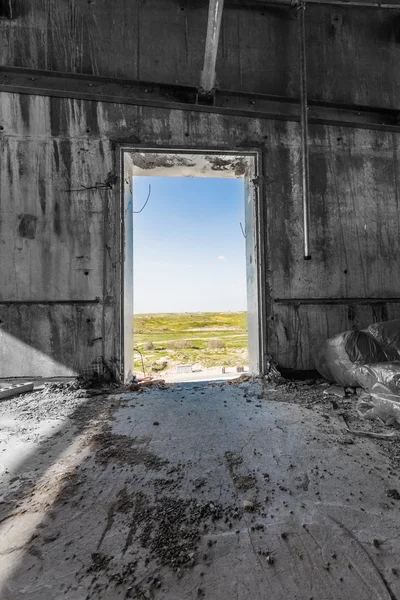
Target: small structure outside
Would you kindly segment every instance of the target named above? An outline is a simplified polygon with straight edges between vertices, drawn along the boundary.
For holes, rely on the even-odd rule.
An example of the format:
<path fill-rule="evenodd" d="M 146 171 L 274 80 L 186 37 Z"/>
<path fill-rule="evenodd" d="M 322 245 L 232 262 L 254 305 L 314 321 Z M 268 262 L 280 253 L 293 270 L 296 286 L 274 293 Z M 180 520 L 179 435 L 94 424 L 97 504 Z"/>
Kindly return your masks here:
<path fill-rule="evenodd" d="M 188 364 L 182 364 L 176 366 L 176 373 L 178 374 L 187 373 L 191 373 L 192 371 L 192 365 Z"/>

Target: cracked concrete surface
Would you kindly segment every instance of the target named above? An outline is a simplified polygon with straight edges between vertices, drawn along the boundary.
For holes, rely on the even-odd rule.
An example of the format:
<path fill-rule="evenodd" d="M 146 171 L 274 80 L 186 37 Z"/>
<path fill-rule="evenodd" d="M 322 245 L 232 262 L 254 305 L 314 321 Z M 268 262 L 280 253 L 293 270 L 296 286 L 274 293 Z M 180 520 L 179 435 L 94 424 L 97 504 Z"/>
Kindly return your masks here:
<path fill-rule="evenodd" d="M 45 600 L 64 598 L 72 600 L 128 598 L 163 600 L 199 599 L 306 600 L 392 600 L 400 597 L 400 502 L 393 491 L 400 491 L 398 478 L 399 444 L 350 434 L 343 421 L 344 413 L 354 429 L 367 431 L 376 425 L 361 423 L 354 413 L 355 398 L 334 401 L 323 394 L 324 385 L 289 387 L 248 382 L 239 385 L 191 384 L 174 385 L 162 390 L 150 388 L 140 393 L 106 394 L 39 392 L 1 402 L 0 461 L 0 599 Z"/>

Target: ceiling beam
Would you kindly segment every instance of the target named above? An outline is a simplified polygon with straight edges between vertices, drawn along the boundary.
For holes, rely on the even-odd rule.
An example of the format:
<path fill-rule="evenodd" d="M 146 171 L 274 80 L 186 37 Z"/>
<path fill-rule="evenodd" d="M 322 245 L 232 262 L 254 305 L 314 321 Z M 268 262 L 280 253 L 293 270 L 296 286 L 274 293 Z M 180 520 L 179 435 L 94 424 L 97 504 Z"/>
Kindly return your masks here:
<path fill-rule="evenodd" d="M 327 6 L 357 7 L 362 8 L 367 7 L 381 9 L 395 9 L 400 10 L 400 0 L 391 0 L 390 2 L 386 2 L 378 0 L 304 0 L 305 4 Z M 269 7 L 279 7 L 295 8 L 300 2 L 297 0 L 225 0 L 226 8 L 258 9 L 263 10 L 267 9 Z"/>
<path fill-rule="evenodd" d="M 197 102 L 197 88 L 188 86 L 146 82 L 87 75 L 25 69 L 16 67 L 0 67 L 0 92 L 14 93 L 108 103 L 155 107 L 193 112 L 205 112 L 252 118 L 300 122 L 300 103 L 298 98 L 249 93 L 240 91 L 216 90 L 212 105 L 204 105 Z M 308 124 L 329 125 L 400 132 L 400 110 L 325 102 L 308 99 Z M 7 132 L 1 131 L 0 136 Z"/>
<path fill-rule="evenodd" d="M 203 70 L 201 74 L 199 90 L 201 93 L 208 94 L 212 93 L 215 86 L 216 68 L 216 62 L 219 43 L 221 24 L 224 4 L 224 0 L 209 0 L 209 7 L 208 18 Z"/>

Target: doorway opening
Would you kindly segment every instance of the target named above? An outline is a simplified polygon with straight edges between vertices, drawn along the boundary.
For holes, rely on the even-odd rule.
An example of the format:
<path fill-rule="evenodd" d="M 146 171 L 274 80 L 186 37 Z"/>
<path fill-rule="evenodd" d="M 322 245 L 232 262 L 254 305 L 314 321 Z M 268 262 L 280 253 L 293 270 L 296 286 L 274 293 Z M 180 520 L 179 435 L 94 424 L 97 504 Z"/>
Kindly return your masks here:
<path fill-rule="evenodd" d="M 125 382 L 134 376 L 163 378 L 168 382 L 237 378 L 242 373 L 259 374 L 262 370 L 262 348 L 261 305 L 259 290 L 260 266 L 259 206 L 256 183 L 258 164 L 257 152 L 227 153 L 131 149 L 123 148 L 122 164 L 124 171 L 122 248 L 124 259 L 122 278 L 123 290 L 123 340 L 121 345 Z"/>

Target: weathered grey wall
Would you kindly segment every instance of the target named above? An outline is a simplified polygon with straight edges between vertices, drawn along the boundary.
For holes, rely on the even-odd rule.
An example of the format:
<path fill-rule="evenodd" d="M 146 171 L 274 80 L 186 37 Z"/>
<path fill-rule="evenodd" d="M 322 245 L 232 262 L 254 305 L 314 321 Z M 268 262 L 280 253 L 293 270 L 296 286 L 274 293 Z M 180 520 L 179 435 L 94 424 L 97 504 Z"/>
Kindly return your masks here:
<path fill-rule="evenodd" d="M 96 189 L 71 192 L 84 186 L 90 187 L 105 181 L 115 168 L 116 142 L 135 140 L 146 146 L 237 148 L 259 147 L 263 149 L 264 160 L 266 220 L 269 351 L 285 366 L 308 368 L 312 366 L 312 350 L 324 336 L 355 325 L 364 325 L 373 320 L 400 315 L 399 304 L 371 308 L 339 306 L 287 306 L 274 303 L 275 299 L 335 297 L 400 296 L 395 260 L 399 250 L 397 134 L 316 126 L 311 126 L 312 220 L 312 261 L 303 261 L 299 148 L 299 129 L 297 124 L 176 111 L 7 94 L 2 94 L 0 121 L 2 125 L 1 201 L 0 238 L 3 244 L 0 269 L 2 300 L 36 300 L 89 301 L 99 299 L 100 303 L 91 305 L 2 306 L 2 330 L 8 334 L 7 343 L 2 345 L 2 368 L 8 374 L 30 374 L 43 370 L 43 358 L 35 349 L 49 357 L 45 370 L 47 375 L 59 373 L 61 365 L 73 370 L 81 369 L 96 356 L 103 354 L 109 360 L 117 357 L 118 335 L 116 313 L 118 301 L 117 270 L 119 257 L 116 236 L 117 185 L 112 190 Z M 20 345 L 11 343 L 12 337 L 26 344 L 26 354 L 15 362 L 15 353 L 20 355 Z"/>
<path fill-rule="evenodd" d="M 115 362 L 119 355 L 119 306 L 118 189 L 116 160 L 118 143 L 125 142 L 147 146 L 233 149 L 262 148 L 265 181 L 262 190 L 265 212 L 268 351 L 285 367 L 312 368 L 312 352 L 322 339 L 343 329 L 365 325 L 372 321 L 400 316 L 400 304 L 312 305 L 286 304 L 294 299 L 400 297 L 396 258 L 399 251 L 398 134 L 318 125 L 310 125 L 311 211 L 312 261 L 303 261 L 300 174 L 299 126 L 295 123 L 203 113 L 0 93 L 0 251 L 0 376 L 61 375 L 80 371 L 98 355 Z M 0 52 L 3 64 L 146 79 L 197 85 L 201 64 L 206 10 L 200 3 L 120 0 L 113 1 L 35 0 L 17 3 L 17 20 L 0 24 L 3 41 Z M 400 79 L 395 75 L 400 56 L 397 12 L 314 8 L 309 22 L 311 95 L 322 99 L 392 106 L 398 105 Z M 225 12 L 217 79 L 221 87 L 297 96 L 297 49 L 294 16 L 276 8 L 261 13 L 231 8 Z"/>
<path fill-rule="evenodd" d="M 270 312 L 268 316 L 269 350 L 286 367 L 309 368 L 313 365 L 312 356 L 321 340 L 343 330 L 365 326 L 371 322 L 400 317 L 400 286 L 397 259 L 400 250 L 399 185 L 399 159 L 398 154 L 399 134 L 374 131 L 310 126 L 311 213 L 311 261 L 304 261 L 302 253 L 302 207 L 300 199 L 299 147 L 297 127 L 289 127 L 277 137 L 274 150 L 266 153 L 265 169 L 267 178 L 266 195 L 268 217 L 267 230 L 269 253 L 267 259 L 269 268 Z M 383 299 L 381 304 L 319 304 L 313 305 L 293 304 L 294 299 Z M 385 302 L 384 298 L 399 298 L 399 303 Z M 274 303 L 276 299 L 288 300 L 292 303 Z"/>
<path fill-rule="evenodd" d="M 2 93 L 0 106 L 1 136 L 0 226 L 1 260 L 0 264 L 1 304 L 0 362 L 2 375 L 64 375 L 81 370 L 98 356 L 107 355 L 108 359 L 115 357 L 115 275 L 118 263 L 116 236 L 116 191 L 102 187 L 110 173 L 115 174 L 115 153 L 107 133 L 98 129 L 103 120 L 101 107 L 97 105 Z M 84 191 L 84 186 L 94 188 Z"/>
<path fill-rule="evenodd" d="M 16 0 L 16 21 L 0 23 L 2 42 L 0 49 L 0 63 L 15 66 L 198 86 L 203 57 L 208 0 Z M 307 9 L 307 41 L 310 97 L 331 101 L 397 107 L 400 99 L 400 80 L 397 73 L 400 56 L 400 15 L 398 11 L 363 8 L 357 9 L 312 6 Z M 223 17 L 220 48 L 217 67 L 217 83 L 220 88 L 298 97 L 298 54 L 296 16 L 295 11 L 272 6 L 261 9 L 232 8 L 227 0 Z"/>

